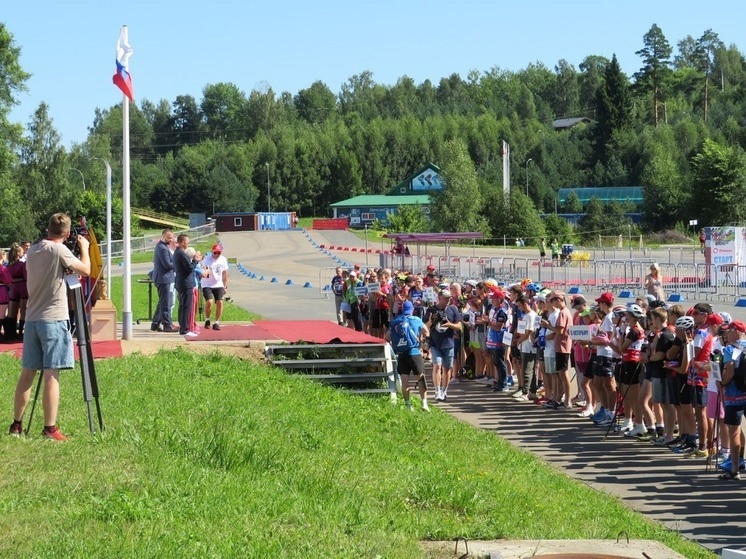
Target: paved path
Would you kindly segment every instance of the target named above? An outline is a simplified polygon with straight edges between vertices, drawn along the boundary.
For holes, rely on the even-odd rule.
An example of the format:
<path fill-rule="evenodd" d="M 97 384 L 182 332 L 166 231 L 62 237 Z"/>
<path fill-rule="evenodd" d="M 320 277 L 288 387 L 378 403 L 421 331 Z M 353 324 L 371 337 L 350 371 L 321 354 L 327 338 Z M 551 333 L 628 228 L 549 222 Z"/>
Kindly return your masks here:
<path fill-rule="evenodd" d="M 623 500 L 626 504 L 711 549 L 746 546 L 746 493 L 740 483 L 718 481 L 714 472 L 705 473 L 705 459 L 691 460 L 682 458 L 665 449 L 612 434 L 604 441 L 605 430 L 594 425 L 587 419 L 578 418 L 574 412 L 540 408 L 532 403 L 516 403 L 505 393 L 497 394 L 474 381 L 466 381 L 449 388 L 449 401 L 439 405 L 443 410 L 476 427 L 492 431 L 516 445 L 535 454 L 574 477 Z"/>

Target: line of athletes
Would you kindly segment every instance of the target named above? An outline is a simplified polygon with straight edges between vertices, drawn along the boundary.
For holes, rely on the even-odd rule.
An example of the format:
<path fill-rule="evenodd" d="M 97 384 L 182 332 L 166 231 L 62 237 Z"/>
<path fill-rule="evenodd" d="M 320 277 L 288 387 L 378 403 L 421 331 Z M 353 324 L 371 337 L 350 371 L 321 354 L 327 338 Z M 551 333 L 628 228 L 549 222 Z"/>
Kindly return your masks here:
<path fill-rule="evenodd" d="M 446 401 L 448 386 L 464 378 L 473 378 L 498 392 L 509 392 L 516 401 L 533 401 L 546 408 L 572 410 L 604 427 L 615 423 L 614 429 L 628 437 L 664 446 L 686 458 L 717 458 L 729 476 L 737 474 L 740 463 L 729 460 L 732 448 L 742 457 L 744 445 L 740 425 L 746 406 L 746 395 L 733 380 L 746 344 L 746 323 L 732 320 L 727 312 L 716 313 L 708 303 L 699 303 L 687 310 L 681 305 L 669 306 L 649 295 L 626 305 L 615 305 L 613 293 L 602 293 L 591 307 L 582 294 L 569 299 L 563 292 L 546 290 L 529 280 L 501 289 L 495 280 L 437 284 L 438 298 L 434 305 L 423 304 L 418 294 L 423 277 L 407 275 L 389 283 L 394 299 L 393 316 L 404 310 L 421 319 L 426 333 L 422 340 L 423 369 L 429 346 L 436 400 Z M 570 339 L 571 326 L 593 326 L 594 336 L 584 342 Z M 453 352 L 442 348 L 442 332 L 453 340 Z M 419 366 L 412 362 L 405 372 L 420 375 Z M 577 391 L 571 387 L 574 367 Z"/>

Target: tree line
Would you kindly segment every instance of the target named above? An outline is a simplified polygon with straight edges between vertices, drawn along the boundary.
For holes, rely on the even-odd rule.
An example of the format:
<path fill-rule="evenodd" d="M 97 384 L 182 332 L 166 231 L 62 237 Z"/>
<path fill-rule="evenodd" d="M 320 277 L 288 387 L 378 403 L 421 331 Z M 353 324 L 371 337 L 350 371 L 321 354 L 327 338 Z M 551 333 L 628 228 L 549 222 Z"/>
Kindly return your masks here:
<path fill-rule="evenodd" d="M 130 109 L 132 206 L 172 213 L 266 210 L 270 195 L 273 209 L 312 216 L 329 215 L 329 204 L 355 195 L 384 193 L 428 161 L 440 165 L 448 187 L 435 198 L 433 219 L 421 227 L 482 230 L 490 236 L 539 236 L 566 226 L 559 220 L 539 217 L 560 210 L 556 192 L 563 187 L 642 185 L 644 227 L 658 231 L 695 218 L 704 226 L 743 222 L 746 206 L 743 192 L 746 173 L 746 60 L 735 45 L 725 46 L 713 30 L 679 40 L 674 49 L 656 24 L 641 38 L 640 69 L 629 77 L 622 72 L 615 56 L 589 55 L 576 67 L 562 59 L 552 68 L 535 62 L 516 72 L 494 68 L 418 83 L 404 75 L 393 85 L 378 84 L 367 70 L 346 80 L 337 93 L 320 80 L 295 93 L 276 93 L 268 86 L 245 93 L 233 83 L 206 84 L 199 99 L 185 93 L 172 101 L 141 101 Z M 19 65 L 19 48 L 8 29 L 0 23 L 0 201 L 6 214 L 0 224 L 0 244 L 36 234 L 51 212 L 63 209 L 103 224 L 105 171 L 97 157 L 111 161 L 116 185 L 121 185 L 122 107 L 97 108 L 86 140 L 67 151 L 61 144 L 46 103 L 40 105 L 25 128 L 8 120 L 8 112 L 29 76 Z M 589 235 L 599 227 L 607 234 L 627 233 L 623 204 L 602 210 L 584 228 Z M 511 195 L 502 199 L 502 140 L 511 143 Z M 588 117 L 592 122 L 557 131 L 552 124 L 557 118 Z M 81 172 L 87 188 L 80 187 Z"/>

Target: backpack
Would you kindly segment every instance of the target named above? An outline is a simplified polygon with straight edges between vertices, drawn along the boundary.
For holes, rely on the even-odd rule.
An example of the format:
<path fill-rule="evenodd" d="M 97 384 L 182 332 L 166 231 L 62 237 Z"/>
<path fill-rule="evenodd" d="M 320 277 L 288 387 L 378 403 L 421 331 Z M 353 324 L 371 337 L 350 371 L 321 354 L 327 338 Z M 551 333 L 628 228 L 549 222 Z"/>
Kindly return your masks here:
<path fill-rule="evenodd" d="M 740 357 L 738 365 L 735 368 L 734 375 L 732 381 L 741 392 L 746 392 L 746 359 L 743 353 Z"/>
<path fill-rule="evenodd" d="M 416 333 L 410 323 L 408 316 L 402 314 L 396 317 L 391 323 L 391 344 L 395 353 L 399 355 L 410 354 L 411 350 L 419 347 L 419 341 Z"/>

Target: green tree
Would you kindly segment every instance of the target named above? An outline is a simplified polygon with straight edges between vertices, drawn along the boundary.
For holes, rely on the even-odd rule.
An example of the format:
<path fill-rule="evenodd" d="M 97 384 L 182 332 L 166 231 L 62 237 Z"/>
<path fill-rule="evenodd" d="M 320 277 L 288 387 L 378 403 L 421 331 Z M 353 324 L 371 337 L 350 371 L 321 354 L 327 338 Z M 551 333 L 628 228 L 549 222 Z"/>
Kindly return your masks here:
<path fill-rule="evenodd" d="M 73 219 L 78 215 L 78 200 L 84 189 L 85 169 L 72 168 L 68 161 L 66 151 L 60 144 L 60 136 L 54 127 L 46 103 L 42 102 L 34 113 L 33 117 L 29 124 L 29 134 L 23 141 L 21 152 L 21 160 L 18 172 L 18 184 L 30 216 L 29 225 L 33 229 L 24 228 L 25 237 L 30 237 L 29 233 L 43 231 L 47 224 L 50 216 L 54 213 L 62 211 L 70 214 Z"/>
<path fill-rule="evenodd" d="M 583 208 L 582 203 L 579 198 L 575 191 L 571 191 L 568 195 L 565 202 L 563 209 L 565 213 L 583 213 Z"/>
<path fill-rule="evenodd" d="M 547 249 L 550 240 L 553 238 L 557 238 L 559 243 L 574 243 L 576 239 L 576 234 L 571 224 L 565 219 L 555 214 L 549 214 L 543 219 L 543 223 L 545 230 L 545 236 L 547 240 Z"/>
<path fill-rule="evenodd" d="M 334 94 L 324 82 L 320 81 L 316 81 L 308 88 L 300 90 L 294 99 L 296 109 L 300 118 L 310 123 L 320 124 L 336 112 L 336 98 Z"/>
<path fill-rule="evenodd" d="M 564 59 L 561 59 L 555 67 L 555 72 L 557 77 L 554 95 L 553 107 L 556 115 L 569 116 L 578 115 L 580 111 L 580 92 L 578 74 L 574 66 Z"/>
<path fill-rule="evenodd" d="M 653 119 L 655 127 L 658 127 L 659 119 L 659 104 L 664 97 L 665 82 L 670 72 L 670 60 L 672 49 L 661 29 L 654 23 L 649 31 L 643 37 L 644 48 L 635 53 L 643 59 L 643 67 L 634 75 L 637 85 L 642 89 L 647 90 L 652 99 L 653 109 Z"/>
<path fill-rule="evenodd" d="M 579 223 L 578 232 L 583 242 L 591 242 L 598 238 L 599 235 L 605 236 L 612 235 L 627 234 L 628 230 L 628 226 L 632 221 L 624 215 L 626 208 L 621 204 L 613 201 L 605 205 L 597 198 L 593 197 L 586 205 L 585 210 L 585 214 Z"/>
<path fill-rule="evenodd" d="M 245 95 L 235 84 L 229 83 L 208 84 L 203 90 L 203 96 L 200 106 L 204 121 L 205 131 L 209 138 L 223 140 L 239 140 L 247 137 L 243 117 L 244 112 L 247 101 Z"/>
<path fill-rule="evenodd" d="M 506 238 L 510 241 L 521 238 L 529 245 L 538 243 L 539 239 L 545 235 L 544 223 L 539 213 L 531 200 L 518 188 L 513 188 L 506 200 L 502 191 L 495 190 L 497 201 L 489 203 L 488 222 L 491 228 L 491 237 L 498 239 Z"/>
<path fill-rule="evenodd" d="M 631 121 L 631 104 L 629 95 L 627 78 L 621 71 L 615 54 L 604 72 L 604 81 L 597 94 L 597 122 L 594 127 L 595 145 L 595 157 L 597 161 L 606 161 L 608 156 L 607 151 L 609 142 L 616 131 L 625 129 Z"/>
<path fill-rule="evenodd" d="M 422 205 L 420 204 L 414 204 L 412 205 L 403 205 L 398 207 L 397 211 L 388 215 L 389 224 L 388 229 L 394 232 L 426 232 L 429 228 L 429 224 Z"/>
<path fill-rule="evenodd" d="M 578 79 L 579 83 L 579 103 L 586 116 L 596 116 L 596 109 L 597 93 L 603 82 L 604 72 L 610 61 L 605 57 L 597 55 L 589 55 L 579 65 L 580 74 Z"/>
<path fill-rule="evenodd" d="M 441 176 L 445 185 L 445 189 L 431 193 L 431 225 L 434 231 L 461 232 L 487 232 L 487 223 L 484 217 L 479 213 L 482 203 L 477 176 L 473 163 L 469 156 L 465 142 L 461 140 L 449 140 L 444 145 L 441 155 Z"/>
<path fill-rule="evenodd" d="M 744 223 L 746 219 L 746 199 L 743 195 L 746 188 L 746 159 L 742 150 L 736 147 L 721 145 L 709 139 L 704 142 L 701 152 L 692 159 L 693 180 L 692 185 L 696 196 L 698 213 L 695 217 L 704 225 L 715 226 Z"/>

